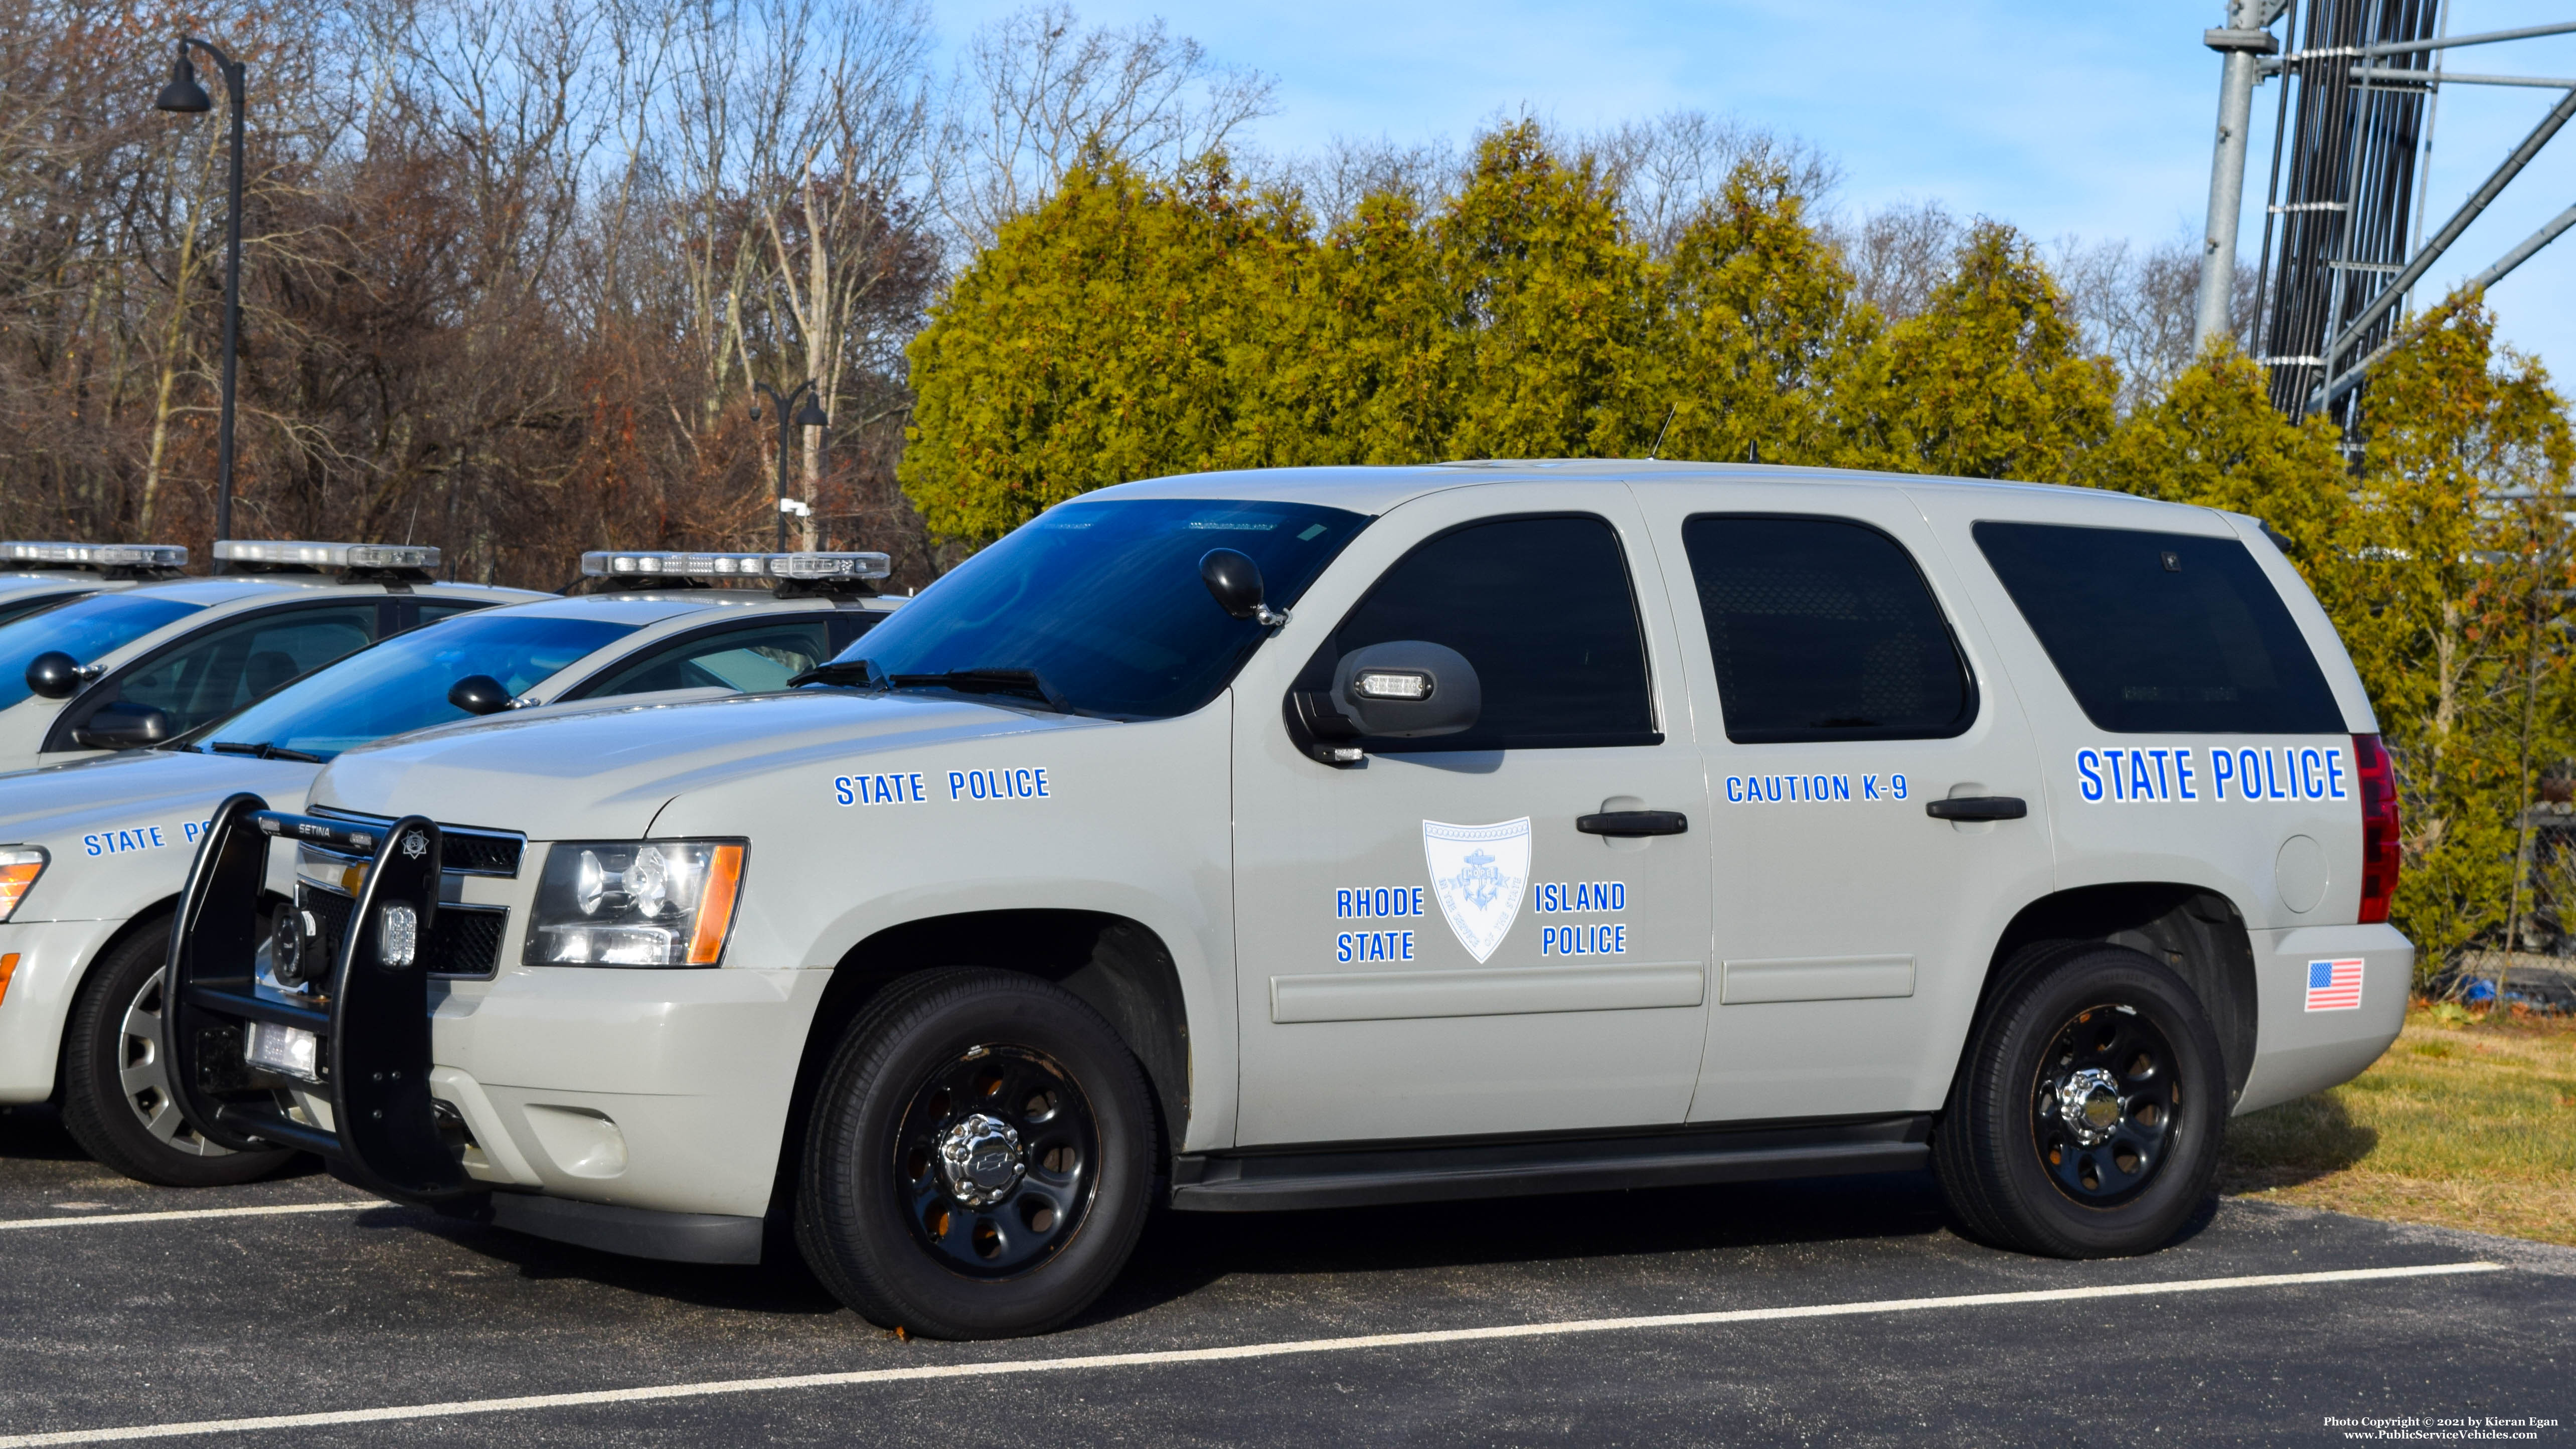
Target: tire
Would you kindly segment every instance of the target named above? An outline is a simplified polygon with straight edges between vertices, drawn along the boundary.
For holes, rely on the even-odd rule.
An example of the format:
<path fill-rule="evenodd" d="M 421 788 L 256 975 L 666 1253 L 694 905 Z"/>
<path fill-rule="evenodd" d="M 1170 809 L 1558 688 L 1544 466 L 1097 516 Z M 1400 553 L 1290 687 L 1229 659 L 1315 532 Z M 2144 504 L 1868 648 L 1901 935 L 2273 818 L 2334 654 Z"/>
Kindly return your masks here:
<path fill-rule="evenodd" d="M 63 1119 L 68 1132 L 99 1162 L 130 1178 L 166 1187 L 207 1187 L 249 1182 L 278 1170 L 294 1153 L 284 1150 L 235 1152 L 207 1141 L 187 1125 L 169 1091 L 160 1033 L 163 1016 L 162 977 L 167 936 L 149 928 L 131 932 L 103 953 L 91 969 L 73 1006 L 62 1049 Z"/>
<path fill-rule="evenodd" d="M 2207 1199 L 2215 1168 L 2227 1099 L 2226 1076 L 2214 1032 L 2194 992 L 2170 970 L 2138 951 L 2099 943 L 2062 943 L 2033 949 L 2007 967 L 2006 982 L 1972 1030 L 1947 1107 L 1934 1135 L 1932 1161 L 1946 1200 L 1967 1234 L 1995 1246 L 2062 1258 L 2116 1257 L 2150 1252 L 2168 1243 Z"/>
<path fill-rule="evenodd" d="M 863 1013 L 841 1043 L 816 1092 L 799 1172 L 796 1229 L 801 1256 L 836 1298 L 879 1326 L 937 1338 L 982 1339 L 1040 1333 L 1061 1325 L 1095 1301 L 1126 1265 L 1151 1200 L 1153 1121 L 1143 1073 L 1125 1045 L 1091 1008 L 1063 989 L 1033 978 L 987 969 L 945 969 L 897 982 Z"/>

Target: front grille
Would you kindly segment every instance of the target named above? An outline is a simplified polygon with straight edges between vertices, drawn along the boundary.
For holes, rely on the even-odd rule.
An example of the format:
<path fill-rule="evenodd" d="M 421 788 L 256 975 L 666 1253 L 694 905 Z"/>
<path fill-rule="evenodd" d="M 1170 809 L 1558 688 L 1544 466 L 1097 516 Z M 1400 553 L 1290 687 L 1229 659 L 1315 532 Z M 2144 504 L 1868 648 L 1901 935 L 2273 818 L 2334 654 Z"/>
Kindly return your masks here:
<path fill-rule="evenodd" d="M 441 824 L 442 864 L 446 871 L 516 878 L 524 851 L 525 838 L 515 833 Z M 381 827 L 393 824 L 393 818 L 316 805 L 309 813 L 322 817 L 348 820 Z"/>
<path fill-rule="evenodd" d="M 438 909 L 426 944 L 425 963 L 430 975 L 448 977 L 490 977 L 496 974 L 507 921 L 506 909 L 477 909 L 450 904 Z"/>
<path fill-rule="evenodd" d="M 504 908 L 467 906 L 448 903 L 438 909 L 424 947 L 422 962 L 432 976 L 489 978 L 496 975 L 509 912 Z M 337 962 L 343 949 L 355 903 L 350 898 L 308 885 L 299 886 L 298 905 L 313 915 L 321 936 L 315 947 L 325 961 Z"/>

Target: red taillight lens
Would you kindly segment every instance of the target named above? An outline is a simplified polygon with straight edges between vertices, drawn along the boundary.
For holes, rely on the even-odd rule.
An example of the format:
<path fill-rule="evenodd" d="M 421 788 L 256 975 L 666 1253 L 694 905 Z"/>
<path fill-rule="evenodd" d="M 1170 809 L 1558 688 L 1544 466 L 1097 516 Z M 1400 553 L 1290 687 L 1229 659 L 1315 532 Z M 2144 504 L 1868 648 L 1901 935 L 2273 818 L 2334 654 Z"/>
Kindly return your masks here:
<path fill-rule="evenodd" d="M 2399 837 L 2400 821 L 2397 791 L 2389 758 L 2378 735 L 2355 735 L 2353 739 L 2362 814 L 2363 836 L 2359 923 L 2384 923 L 2388 919 L 2391 901 L 2399 883 L 2401 863 Z"/>

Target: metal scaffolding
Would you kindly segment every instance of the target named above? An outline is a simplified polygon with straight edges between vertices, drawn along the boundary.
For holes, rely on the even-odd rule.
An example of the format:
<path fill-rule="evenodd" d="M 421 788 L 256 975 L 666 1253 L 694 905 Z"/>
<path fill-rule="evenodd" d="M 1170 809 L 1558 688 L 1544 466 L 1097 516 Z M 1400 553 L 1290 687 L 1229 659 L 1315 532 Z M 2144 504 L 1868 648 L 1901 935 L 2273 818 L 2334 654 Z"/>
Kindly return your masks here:
<path fill-rule="evenodd" d="M 2226 56 L 2197 329 L 2200 340 L 2227 333 L 2252 90 L 2264 78 L 2281 80 L 2264 223 L 2256 313 L 2259 360 L 2269 367 L 2273 403 L 2293 417 L 2323 409 L 2348 426 L 2369 370 L 2386 356 L 2415 284 L 2570 118 L 2576 118 L 2576 79 L 2445 72 L 2443 54 L 2453 48 L 2576 31 L 2576 21 L 2456 37 L 2447 34 L 2445 0 L 2305 0 L 2279 38 L 2271 30 L 2292 8 L 2292 0 L 2231 0 L 2228 26 L 2206 32 L 2203 42 Z M 2565 93 L 2535 129 L 2429 239 L 2424 236 L 2423 174 L 2433 131 L 2435 98 L 2444 83 L 2540 87 Z M 2488 286 L 2576 223 L 2572 206 L 2466 284 Z"/>

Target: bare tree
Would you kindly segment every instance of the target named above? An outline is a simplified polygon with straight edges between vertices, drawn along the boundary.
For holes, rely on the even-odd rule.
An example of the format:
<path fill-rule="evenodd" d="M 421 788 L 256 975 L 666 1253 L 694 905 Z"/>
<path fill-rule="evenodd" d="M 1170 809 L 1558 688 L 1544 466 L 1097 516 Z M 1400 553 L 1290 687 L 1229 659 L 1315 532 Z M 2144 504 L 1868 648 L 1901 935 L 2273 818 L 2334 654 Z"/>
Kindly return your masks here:
<path fill-rule="evenodd" d="M 1763 128 L 1695 109 L 1673 110 L 1647 120 L 1624 123 L 1576 141 L 1575 150 L 1596 156 L 1626 215 L 1655 256 L 1666 255 L 1694 216 L 1711 199 L 1735 166 L 1746 161 L 1787 171 L 1790 191 L 1815 206 L 1824 202 L 1841 180 L 1838 166 L 1813 146 Z"/>
<path fill-rule="evenodd" d="M 1225 147 L 1242 126 L 1275 110 L 1276 82 L 1258 71 L 1217 63 L 1196 40 L 1173 36 L 1159 19 L 1129 28 L 1083 27 L 1073 9 L 1059 2 L 1018 11 L 980 31 L 969 41 L 950 86 L 932 157 L 931 194 L 950 233 L 970 250 L 985 246 L 1004 223 L 1037 205 L 1069 167 L 1085 155 L 1116 155 L 1151 171 L 1170 175 Z"/>

